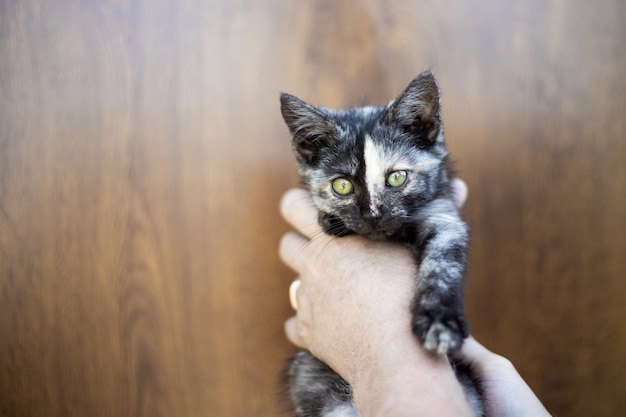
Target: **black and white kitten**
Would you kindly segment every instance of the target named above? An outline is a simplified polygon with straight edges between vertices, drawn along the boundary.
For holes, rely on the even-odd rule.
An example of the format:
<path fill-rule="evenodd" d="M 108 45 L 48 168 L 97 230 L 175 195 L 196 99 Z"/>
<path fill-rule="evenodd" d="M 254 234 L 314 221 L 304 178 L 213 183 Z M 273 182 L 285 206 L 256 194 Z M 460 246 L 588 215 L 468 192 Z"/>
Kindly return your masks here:
<path fill-rule="evenodd" d="M 469 232 L 452 199 L 450 184 L 451 176 L 440 113 L 440 95 L 438 86 L 432 74 L 426 71 L 418 76 L 394 101 L 383 107 L 358 107 L 345 110 L 333 110 L 312 106 L 289 94 L 281 94 L 281 109 L 283 117 L 293 136 L 293 146 L 302 182 L 309 191 L 319 212 L 319 222 L 326 233 L 339 236 L 355 233 L 371 239 L 406 243 L 412 250 L 420 267 L 415 278 L 417 283 L 412 306 L 412 330 L 428 351 L 442 355 L 458 350 L 469 333 L 464 315 L 462 292 Z M 286 371 L 289 381 L 291 397 L 298 417 L 337 416 L 359 416 L 351 402 L 352 394 L 349 384 L 307 351 L 302 350 L 292 358 Z M 467 367 L 455 362 L 457 374 L 469 401 L 478 416 L 483 415 L 479 389 Z"/>

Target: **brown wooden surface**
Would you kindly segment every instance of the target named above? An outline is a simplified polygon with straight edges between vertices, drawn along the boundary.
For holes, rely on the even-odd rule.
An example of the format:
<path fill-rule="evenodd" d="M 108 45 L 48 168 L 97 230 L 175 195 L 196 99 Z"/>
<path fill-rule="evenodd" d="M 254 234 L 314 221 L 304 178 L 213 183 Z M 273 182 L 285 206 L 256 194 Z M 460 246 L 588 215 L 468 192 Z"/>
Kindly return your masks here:
<path fill-rule="evenodd" d="M 281 416 L 276 376 L 291 348 L 282 334 L 282 323 L 290 314 L 286 292 L 293 275 L 276 258 L 277 239 L 287 228 L 276 211 L 280 194 L 297 181 L 287 133 L 278 111 L 278 91 L 288 91 L 315 103 L 331 106 L 387 102 L 424 68 L 434 69 L 442 85 L 448 141 L 471 192 L 465 211 L 472 228 L 471 271 L 467 292 L 469 317 L 476 337 L 510 358 L 556 416 L 620 416 L 626 408 L 626 192 L 626 9 L 622 1 L 373 1 L 116 1 L 0 0 L 0 416 Z"/>

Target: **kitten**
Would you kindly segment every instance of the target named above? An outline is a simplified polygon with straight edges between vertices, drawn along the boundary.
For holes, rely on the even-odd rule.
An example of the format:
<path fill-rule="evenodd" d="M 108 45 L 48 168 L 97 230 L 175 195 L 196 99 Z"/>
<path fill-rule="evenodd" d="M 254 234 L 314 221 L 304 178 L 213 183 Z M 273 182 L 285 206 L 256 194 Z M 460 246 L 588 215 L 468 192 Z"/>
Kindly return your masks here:
<path fill-rule="evenodd" d="M 345 110 L 333 110 L 312 106 L 289 94 L 281 94 L 281 109 L 283 117 L 293 136 L 293 147 L 303 185 L 308 189 L 319 212 L 319 222 L 326 233 L 338 236 L 356 233 L 370 239 L 402 242 L 411 248 L 420 268 L 416 275 L 417 287 L 412 306 L 412 329 L 427 351 L 442 355 L 458 350 L 469 333 L 463 310 L 462 287 L 466 264 L 468 231 L 452 199 L 450 185 L 451 173 L 440 114 L 440 96 L 438 86 L 432 74 L 426 71 L 419 76 L 393 101 L 384 107 L 358 107 Z M 349 384 L 307 351 L 300 351 L 292 359 L 286 371 L 290 386 L 290 393 L 298 417 L 359 416 L 351 402 L 352 394 Z M 467 366 L 455 362 L 458 377 L 477 415 L 482 415 L 479 389 Z"/>

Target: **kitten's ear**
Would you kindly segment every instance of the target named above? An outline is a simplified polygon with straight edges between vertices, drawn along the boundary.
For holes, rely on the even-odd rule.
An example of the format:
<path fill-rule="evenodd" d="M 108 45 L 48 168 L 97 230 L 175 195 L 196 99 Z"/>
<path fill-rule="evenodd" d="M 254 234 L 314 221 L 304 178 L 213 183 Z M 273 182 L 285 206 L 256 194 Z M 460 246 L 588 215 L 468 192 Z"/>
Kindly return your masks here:
<path fill-rule="evenodd" d="M 414 79 L 410 84 L 390 105 L 383 116 L 383 120 L 390 124 L 398 124 L 405 130 L 411 133 L 418 134 L 421 139 L 426 141 L 426 144 L 433 144 L 437 139 L 441 128 L 440 113 L 440 97 L 438 85 L 433 75 L 429 72 L 424 72 Z"/>
<path fill-rule="evenodd" d="M 320 151 L 329 145 L 329 140 L 337 134 L 337 126 L 322 110 L 310 105 L 296 97 L 290 94 L 282 93 L 280 99 L 282 116 L 293 136 L 293 143 L 296 154 L 301 161 L 308 164 L 314 164 L 320 155 Z"/>

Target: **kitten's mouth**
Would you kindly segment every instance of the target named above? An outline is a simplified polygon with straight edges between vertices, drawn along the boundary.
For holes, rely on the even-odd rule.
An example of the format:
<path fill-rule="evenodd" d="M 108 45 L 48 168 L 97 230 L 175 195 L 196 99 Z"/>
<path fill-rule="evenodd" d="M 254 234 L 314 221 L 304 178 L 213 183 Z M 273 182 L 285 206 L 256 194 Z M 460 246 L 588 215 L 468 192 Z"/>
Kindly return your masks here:
<path fill-rule="evenodd" d="M 386 232 L 376 231 L 374 231 L 364 236 L 371 240 L 378 241 L 382 241 L 389 240 L 391 236 L 392 235 Z"/>
<path fill-rule="evenodd" d="M 326 233 L 339 237 L 351 234 L 356 234 L 372 240 L 383 241 L 393 239 L 400 228 L 398 226 L 394 227 L 387 222 L 383 221 L 371 222 L 361 222 L 357 224 L 352 224 L 346 223 L 336 216 L 323 213 L 320 213 L 320 223 Z"/>
<path fill-rule="evenodd" d="M 388 240 L 394 236 L 396 230 L 391 230 L 386 227 L 382 227 L 378 224 L 373 226 L 369 225 L 363 225 L 358 228 L 355 228 L 355 233 L 365 237 L 372 240 L 381 241 Z"/>

